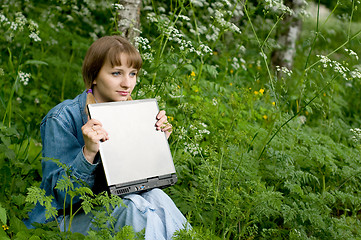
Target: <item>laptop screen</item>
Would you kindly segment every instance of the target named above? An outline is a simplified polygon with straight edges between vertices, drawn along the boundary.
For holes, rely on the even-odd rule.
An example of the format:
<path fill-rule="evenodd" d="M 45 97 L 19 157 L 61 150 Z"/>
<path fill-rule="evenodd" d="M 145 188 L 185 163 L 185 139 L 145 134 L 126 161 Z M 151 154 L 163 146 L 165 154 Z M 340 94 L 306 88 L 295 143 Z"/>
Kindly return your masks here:
<path fill-rule="evenodd" d="M 157 131 L 155 125 L 157 120 L 156 117 L 159 111 L 156 99 L 146 99 L 144 100 L 138 100 L 119 102 L 93 104 L 89 104 L 88 108 L 91 118 L 98 119 L 102 124 L 104 129 L 108 132 L 109 140 L 100 143 L 100 153 L 103 164 L 106 177 L 109 186 L 170 174 L 175 173 L 175 170 L 167 139 L 164 132 Z"/>

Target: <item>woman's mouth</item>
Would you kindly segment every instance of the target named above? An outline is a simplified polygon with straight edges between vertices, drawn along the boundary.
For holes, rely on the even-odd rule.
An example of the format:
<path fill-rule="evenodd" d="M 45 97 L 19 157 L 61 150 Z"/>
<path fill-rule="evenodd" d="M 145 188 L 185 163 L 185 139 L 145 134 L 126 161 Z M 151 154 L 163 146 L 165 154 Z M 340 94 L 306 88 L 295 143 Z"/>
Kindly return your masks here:
<path fill-rule="evenodd" d="M 122 96 L 126 96 L 130 93 L 127 91 L 117 91 L 118 94 Z"/>

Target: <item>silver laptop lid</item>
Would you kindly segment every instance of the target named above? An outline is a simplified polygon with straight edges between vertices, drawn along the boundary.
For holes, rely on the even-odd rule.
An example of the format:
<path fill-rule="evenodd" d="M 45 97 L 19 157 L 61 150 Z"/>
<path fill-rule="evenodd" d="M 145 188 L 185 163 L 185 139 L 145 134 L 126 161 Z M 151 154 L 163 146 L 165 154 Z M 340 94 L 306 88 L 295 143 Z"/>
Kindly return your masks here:
<path fill-rule="evenodd" d="M 109 135 L 109 140 L 100 143 L 100 152 L 108 185 L 109 186 L 165 175 L 175 173 L 175 170 L 167 139 L 164 132 L 157 131 L 155 125 L 157 120 L 156 117 L 159 111 L 156 99 L 146 99 L 144 100 L 138 100 L 117 102 L 93 104 L 89 104 L 88 107 L 91 118 L 99 120 Z"/>

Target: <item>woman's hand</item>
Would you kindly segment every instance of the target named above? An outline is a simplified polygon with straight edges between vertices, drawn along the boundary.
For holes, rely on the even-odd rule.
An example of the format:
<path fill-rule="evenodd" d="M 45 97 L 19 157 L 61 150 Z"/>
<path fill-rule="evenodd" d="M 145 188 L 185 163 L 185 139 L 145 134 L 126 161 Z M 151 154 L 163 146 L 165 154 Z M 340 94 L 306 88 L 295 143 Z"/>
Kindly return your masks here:
<path fill-rule="evenodd" d="M 91 119 L 81 128 L 85 144 L 83 151 L 85 157 L 89 162 L 93 164 L 95 157 L 99 150 L 99 141 L 105 141 L 109 139 L 108 134 L 102 127 L 102 125 L 100 121 L 93 119 Z"/>
<path fill-rule="evenodd" d="M 157 121 L 155 125 L 156 125 L 156 129 L 165 132 L 167 138 L 167 140 L 172 132 L 172 126 L 167 120 L 166 112 L 163 110 L 161 110 L 156 117 L 158 121 Z"/>

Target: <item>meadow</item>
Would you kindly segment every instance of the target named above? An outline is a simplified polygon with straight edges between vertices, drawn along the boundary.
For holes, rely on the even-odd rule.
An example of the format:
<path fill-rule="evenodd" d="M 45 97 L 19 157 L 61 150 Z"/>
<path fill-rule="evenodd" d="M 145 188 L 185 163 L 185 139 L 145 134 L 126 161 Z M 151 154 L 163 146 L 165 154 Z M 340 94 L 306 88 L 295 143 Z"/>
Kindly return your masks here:
<path fill-rule="evenodd" d="M 174 128 L 169 143 L 179 179 L 177 184 L 165 190 L 193 226 L 192 230 L 179 232 L 174 239 L 361 239 L 361 65 L 359 59 L 361 52 L 361 23 L 359 19 L 361 6 L 359 1 L 342 1 L 323 16 L 317 15 L 318 5 L 308 0 L 306 8 L 297 13 L 302 22 L 302 31 L 295 47 L 296 52 L 292 69 L 271 65 L 272 53 L 280 47 L 277 37 L 277 31 L 287 14 L 294 13 L 279 1 L 207 0 L 144 0 L 140 15 L 141 28 L 136 43 L 144 62 L 133 99 L 156 98 Z M 41 141 L 39 127 L 41 120 L 52 107 L 64 100 L 73 98 L 85 90 L 81 74 L 81 66 L 86 50 L 96 38 L 117 33 L 117 12 L 122 10 L 117 2 L 88 0 L 24 0 L 20 1 L 2 0 L 0 4 L 0 199 L 0 239 L 142 239 L 128 227 L 116 234 L 103 225 L 109 218 L 106 210 L 99 224 L 101 230 L 90 232 L 88 236 L 67 232 L 61 233 L 55 221 L 28 231 L 22 221 L 37 200 L 47 204 L 50 215 L 57 213 L 50 207 L 51 199 L 45 197 L 39 189 L 41 178 Z M 84 206 L 84 210 L 91 210 L 98 205 L 118 204 L 119 200 L 102 195 L 93 197 L 87 189 L 74 189 L 65 181 L 58 185 L 70 193 L 80 194 L 92 205 Z"/>

